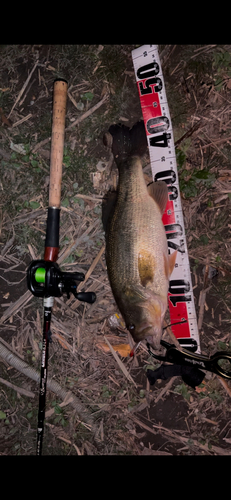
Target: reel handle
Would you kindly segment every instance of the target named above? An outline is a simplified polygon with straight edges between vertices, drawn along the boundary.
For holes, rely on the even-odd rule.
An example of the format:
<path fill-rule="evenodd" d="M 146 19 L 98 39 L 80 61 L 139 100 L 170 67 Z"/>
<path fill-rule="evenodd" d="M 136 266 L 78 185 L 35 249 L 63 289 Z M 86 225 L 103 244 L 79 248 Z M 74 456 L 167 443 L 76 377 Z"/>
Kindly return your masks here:
<path fill-rule="evenodd" d="M 96 294 L 93 292 L 78 292 L 76 295 L 76 297 L 78 300 L 86 302 L 91 304 L 95 302 L 96 298 Z"/>

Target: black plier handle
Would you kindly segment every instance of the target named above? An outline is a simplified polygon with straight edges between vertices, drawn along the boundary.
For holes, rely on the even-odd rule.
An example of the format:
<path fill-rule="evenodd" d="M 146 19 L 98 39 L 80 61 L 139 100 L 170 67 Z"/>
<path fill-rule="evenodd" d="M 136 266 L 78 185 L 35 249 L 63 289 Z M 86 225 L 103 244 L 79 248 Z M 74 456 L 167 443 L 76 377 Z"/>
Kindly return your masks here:
<path fill-rule="evenodd" d="M 214 354 L 210 357 L 205 356 L 200 354 L 192 353 L 188 350 L 183 348 L 180 350 L 173 344 L 171 344 L 163 340 L 159 343 L 166 348 L 166 352 L 165 356 L 156 355 L 151 348 L 150 344 L 147 343 L 148 350 L 150 355 L 156 359 L 179 365 L 185 366 L 189 366 L 208 371 L 215 373 L 220 376 L 231 380 L 231 352 L 225 351 L 219 351 Z M 225 370 L 221 365 L 223 360 L 223 366 L 225 360 L 227 365 L 229 361 L 229 370 Z"/>

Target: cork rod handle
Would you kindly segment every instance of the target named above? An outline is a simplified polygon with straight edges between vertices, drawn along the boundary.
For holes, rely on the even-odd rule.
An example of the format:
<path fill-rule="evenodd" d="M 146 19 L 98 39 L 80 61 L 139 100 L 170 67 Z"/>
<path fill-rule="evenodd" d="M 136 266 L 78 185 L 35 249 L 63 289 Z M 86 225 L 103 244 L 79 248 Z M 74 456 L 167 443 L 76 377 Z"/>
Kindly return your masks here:
<path fill-rule="evenodd" d="M 65 123 L 66 110 L 67 92 L 67 81 L 59 79 L 54 82 L 53 105 L 52 131 L 51 142 L 50 174 L 49 201 L 49 207 L 60 208 L 61 194 L 62 166 L 63 160 L 64 139 Z"/>

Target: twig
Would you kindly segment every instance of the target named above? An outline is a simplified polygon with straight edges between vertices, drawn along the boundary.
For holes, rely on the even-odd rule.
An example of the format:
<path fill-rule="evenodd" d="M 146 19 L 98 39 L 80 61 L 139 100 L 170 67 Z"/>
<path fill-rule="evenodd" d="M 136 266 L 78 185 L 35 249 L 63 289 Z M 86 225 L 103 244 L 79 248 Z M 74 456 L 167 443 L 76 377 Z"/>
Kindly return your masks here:
<path fill-rule="evenodd" d="M 109 347 L 111 352 L 118 364 L 121 370 L 127 379 L 135 385 L 136 388 L 137 386 L 137 384 L 136 384 L 131 376 L 127 370 L 124 364 L 120 359 L 115 351 L 106 337 L 105 335 L 104 338 L 106 342 Z"/>
<path fill-rule="evenodd" d="M 99 252 L 92 263 L 85 276 L 85 277 L 84 281 L 79 284 L 78 291 L 82 290 L 81 289 L 85 284 L 87 280 L 88 280 L 94 269 L 98 263 L 105 250 L 105 246 L 102 246 Z"/>
<path fill-rule="evenodd" d="M 156 404 L 162 397 L 171 387 L 174 381 L 177 377 L 175 376 L 173 377 L 172 377 L 156 398 L 154 402 Z"/>
<path fill-rule="evenodd" d="M 210 286 L 205 289 L 201 290 L 199 298 L 199 305 L 198 303 L 200 310 L 199 308 L 198 323 L 198 328 L 199 332 L 201 330 L 204 316 L 204 310 L 206 298 L 206 293 L 210 290 L 211 286 Z"/>
<path fill-rule="evenodd" d="M 24 216 L 20 218 L 15 218 L 13 222 L 13 226 L 14 226 L 18 224 L 24 223 L 24 222 L 29 220 L 30 219 L 34 219 L 43 215 L 45 215 L 45 209 L 36 209 L 38 210 L 33 210 L 29 213 L 28 213 Z"/>
<path fill-rule="evenodd" d="M 221 384 L 226 391 L 229 396 L 231 397 L 231 390 L 227 383 L 222 377 L 218 376 L 217 377 L 219 380 Z"/>
<path fill-rule="evenodd" d="M 223 448 L 216 446 L 212 445 L 211 449 L 208 448 L 208 445 L 204 445 L 195 439 L 190 438 L 190 444 L 189 441 L 189 437 L 185 437 L 177 434 L 178 433 L 159 425 L 152 422 L 152 426 L 154 429 L 151 428 L 145 424 L 131 413 L 127 413 L 128 417 L 132 419 L 135 423 L 149 432 L 156 435 L 158 431 L 162 433 L 167 435 L 170 440 L 177 441 L 181 442 L 189 448 L 194 447 L 196 450 L 201 449 L 210 454 L 213 453 L 221 455 L 231 455 L 230 449 L 227 450 Z M 159 430 L 157 431 L 153 429 Z"/>
<path fill-rule="evenodd" d="M 175 346 L 180 350 L 181 350 L 181 346 L 179 342 L 173 333 L 170 326 L 169 325 L 166 329 L 166 331 L 169 335 Z M 167 325 L 167 324 L 165 320 L 164 320 L 163 324 L 165 328 Z"/>
<path fill-rule="evenodd" d="M 12 128 L 22 124 L 24 122 L 31 118 L 33 116 L 30 112 L 29 114 L 21 119 L 14 123 L 13 122 Z"/>
<path fill-rule="evenodd" d="M 143 428 L 149 432 L 155 435 L 156 437 L 157 431 L 153 430 L 152 428 L 145 424 L 135 416 L 133 414 L 129 413 L 128 414 L 128 415 L 136 424 L 142 428 Z"/>
<path fill-rule="evenodd" d="M 105 94 L 103 98 L 94 106 L 84 113 L 67 127 L 65 128 L 65 132 L 70 130 L 75 126 L 82 122 L 82 121 L 88 117 L 98 109 L 108 98 L 108 94 Z M 51 137 L 50 137 L 46 139 L 37 144 L 32 151 L 32 153 L 34 153 L 43 146 L 48 143 L 51 139 Z"/>
<path fill-rule="evenodd" d="M 32 153 L 34 153 L 39 149 L 45 145 L 50 141 L 51 141 L 51 137 L 47 137 L 49 138 L 45 139 L 40 142 L 33 148 Z"/>
<path fill-rule="evenodd" d="M 231 140 L 231 136 L 229 136 L 227 137 L 218 139 L 214 139 L 213 141 L 202 146 L 201 145 L 201 149 L 205 149 L 210 146 L 214 146 L 216 144 L 224 142 L 229 142 L 227 141 Z"/>
<path fill-rule="evenodd" d="M 75 100 L 71 94 L 70 91 L 67 91 L 67 94 L 69 98 L 75 107 L 78 109 L 78 108 L 77 104 Z"/>
<path fill-rule="evenodd" d="M 79 193 L 75 194 L 75 198 L 80 198 L 89 200 L 93 201 L 98 202 L 102 201 L 103 197 L 104 196 L 98 196 L 94 195 L 94 196 L 79 194 L 77 194 Z"/>
<path fill-rule="evenodd" d="M 99 220 L 97 218 L 87 229 L 75 242 L 70 245 L 62 255 L 58 258 L 57 263 L 60 264 L 69 256 L 84 239 L 84 237 L 90 233 L 92 229 L 93 229 L 99 224 Z"/>
<path fill-rule="evenodd" d="M 38 258 L 35 254 L 35 253 L 31 245 L 29 244 L 27 245 L 31 256 L 33 260 L 36 260 Z"/>
<path fill-rule="evenodd" d="M 211 145 L 215 149 L 220 153 L 218 154 L 220 154 L 226 158 L 227 161 L 228 159 L 228 158 L 218 147 L 215 142 L 216 142 L 216 140 L 211 142 L 210 143 L 200 147 L 203 149 L 205 147 L 207 147 Z M 207 134 L 206 135 L 205 131 L 202 131 L 202 132 L 207 138 L 207 139 L 211 140 Z M 227 138 L 226 139 L 227 141 Z"/>
<path fill-rule="evenodd" d="M 34 398 L 35 396 L 36 395 L 32 392 L 28 390 L 26 390 L 20 387 L 13 384 L 8 381 L 1 378 L 0 379 L 0 383 L 1 383 L 9 387 L 14 390 L 18 393 L 19 393 L 28 397 L 30 397 Z"/>
<path fill-rule="evenodd" d="M 38 64 L 38 62 L 37 60 L 34 66 L 28 76 L 28 77 L 25 82 L 20 92 L 19 93 L 17 98 L 7 118 L 9 119 L 10 115 L 11 115 L 13 110 L 20 99 L 26 88 L 30 80 L 32 75 L 36 68 Z"/>
<path fill-rule="evenodd" d="M 27 290 L 24 295 L 19 298 L 15 303 L 8 307 L 8 308 L 3 314 L 1 318 L 0 319 L 0 324 L 1 324 L 6 321 L 9 317 L 13 315 L 20 309 L 24 306 L 31 300 L 33 296 L 30 290 Z"/>
<path fill-rule="evenodd" d="M 1 252 L 1 255 L 4 256 L 9 248 L 10 248 L 13 243 L 15 238 L 15 233 L 13 228 L 13 233 L 12 237 L 8 240 Z"/>
<path fill-rule="evenodd" d="M 59 407 L 63 408 L 64 407 L 68 405 L 68 404 L 73 402 L 73 399 L 72 394 L 73 393 L 69 392 L 62 403 L 59 404 Z M 47 411 L 46 412 L 46 418 L 51 417 L 55 412 L 55 408 L 53 408 Z"/>
<path fill-rule="evenodd" d="M 177 147 L 178 147 L 180 143 L 184 140 L 188 138 L 197 130 L 202 126 L 201 122 L 198 122 L 193 126 L 181 137 L 176 141 L 175 140 L 174 146 Z"/>
<path fill-rule="evenodd" d="M 215 47 L 216 47 L 217 44 L 213 44 L 215 45 L 210 45 L 204 46 L 194 50 L 194 52 L 196 52 L 196 54 L 194 54 L 194 55 L 189 58 L 192 59 L 196 57 L 201 55 L 203 52 L 207 52 Z"/>
<path fill-rule="evenodd" d="M 40 373 L 27 363 L 21 359 L 10 350 L 3 345 L 0 338 L 0 357 L 4 359 L 9 365 L 15 368 L 26 376 L 38 383 L 40 382 Z M 70 403 L 77 412 L 78 416 L 81 420 L 83 425 L 89 427 L 90 424 L 92 430 L 95 434 L 96 428 L 91 415 L 84 404 L 73 394 L 71 394 L 73 401 Z M 47 382 L 47 388 L 55 393 L 59 397 L 63 400 L 70 394 L 67 390 L 62 388 L 56 381 L 48 377 Z"/>
<path fill-rule="evenodd" d="M 210 289 L 210 285 L 208 288 L 209 270 L 209 259 L 207 256 L 206 261 L 206 263 L 204 275 L 203 288 L 200 293 L 199 300 L 199 304 L 200 310 L 199 308 L 198 326 L 198 330 L 200 330 L 202 326 L 204 314 L 204 311 L 206 296 L 207 291 Z"/>
<path fill-rule="evenodd" d="M 65 128 L 65 132 L 71 130 L 72 128 L 80 123 L 89 116 L 97 110 L 108 98 L 108 94 L 105 94 L 102 99 L 91 108 L 73 122 L 67 127 Z"/>

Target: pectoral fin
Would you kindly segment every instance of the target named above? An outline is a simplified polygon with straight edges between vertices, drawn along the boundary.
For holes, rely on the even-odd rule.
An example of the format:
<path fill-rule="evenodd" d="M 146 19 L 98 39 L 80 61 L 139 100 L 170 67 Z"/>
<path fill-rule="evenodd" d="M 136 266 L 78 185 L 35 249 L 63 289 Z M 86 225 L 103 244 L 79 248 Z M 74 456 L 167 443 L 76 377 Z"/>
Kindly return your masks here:
<path fill-rule="evenodd" d="M 167 279 L 169 279 L 169 278 L 172 273 L 174 268 L 177 255 L 177 250 L 171 254 L 167 256 L 164 255 L 165 273 Z"/>

